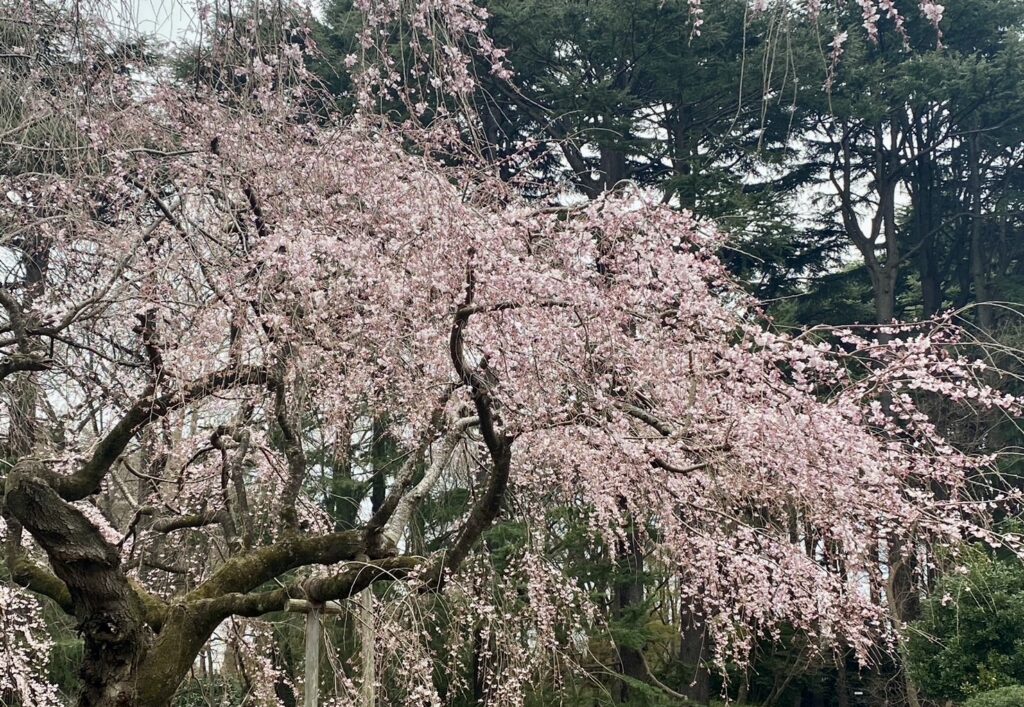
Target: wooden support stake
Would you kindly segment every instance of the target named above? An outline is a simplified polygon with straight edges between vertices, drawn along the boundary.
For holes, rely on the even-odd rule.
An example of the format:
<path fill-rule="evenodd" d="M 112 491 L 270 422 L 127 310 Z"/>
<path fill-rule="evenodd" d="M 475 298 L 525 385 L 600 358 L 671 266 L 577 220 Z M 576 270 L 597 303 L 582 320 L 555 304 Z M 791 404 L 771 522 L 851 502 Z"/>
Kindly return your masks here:
<path fill-rule="evenodd" d="M 305 635 L 305 648 L 304 707 L 318 707 L 320 642 L 321 628 L 321 608 L 313 607 L 306 612 Z"/>
<path fill-rule="evenodd" d="M 375 707 L 375 632 L 373 612 L 373 598 L 372 587 L 366 587 L 360 594 L 360 634 L 362 666 L 362 689 L 363 707 Z"/>
<path fill-rule="evenodd" d="M 300 599 L 288 598 L 285 611 L 305 614 L 304 698 L 303 707 L 318 707 L 319 697 L 319 679 L 320 647 L 322 627 L 321 623 L 323 614 L 341 614 L 346 612 L 341 602 L 331 601 L 323 604 Z M 375 707 L 375 632 L 373 622 L 373 591 L 368 587 L 360 593 L 359 611 L 363 685 L 362 696 L 364 707 Z"/>
<path fill-rule="evenodd" d="M 329 602 L 322 604 L 300 599 L 293 599 L 289 598 L 285 607 L 286 612 L 305 613 L 305 638 L 303 707 L 318 707 L 319 699 L 319 679 L 320 647 L 322 626 L 321 622 L 323 614 L 338 614 L 343 612 L 343 608 L 339 602 Z"/>

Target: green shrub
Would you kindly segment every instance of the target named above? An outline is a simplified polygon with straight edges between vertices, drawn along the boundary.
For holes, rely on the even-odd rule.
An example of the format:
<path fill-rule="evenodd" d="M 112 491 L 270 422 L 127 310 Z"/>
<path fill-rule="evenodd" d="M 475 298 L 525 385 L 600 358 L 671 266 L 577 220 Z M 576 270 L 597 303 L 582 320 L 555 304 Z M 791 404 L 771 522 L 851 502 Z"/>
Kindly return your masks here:
<path fill-rule="evenodd" d="M 1024 707 L 1024 686 L 1020 685 L 1014 685 L 984 692 L 976 695 L 964 703 L 963 707 Z"/>
<path fill-rule="evenodd" d="M 940 580 L 931 595 L 923 604 L 921 619 L 915 623 L 909 639 L 910 669 L 924 696 L 939 700 L 948 699 L 958 701 L 999 688 L 1024 684 L 1024 563 L 991 558 L 979 552 L 968 564 L 965 572 L 951 572 Z M 1013 705 L 1024 707 L 1023 699 Z"/>

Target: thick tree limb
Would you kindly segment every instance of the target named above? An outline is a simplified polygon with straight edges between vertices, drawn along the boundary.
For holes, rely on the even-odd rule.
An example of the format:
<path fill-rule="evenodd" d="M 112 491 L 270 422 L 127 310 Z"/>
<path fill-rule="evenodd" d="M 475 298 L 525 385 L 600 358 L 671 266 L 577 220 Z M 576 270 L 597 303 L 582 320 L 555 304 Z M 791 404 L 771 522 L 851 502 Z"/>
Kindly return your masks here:
<path fill-rule="evenodd" d="M 121 569 L 117 550 L 103 539 L 99 531 L 80 511 L 61 499 L 45 480 L 32 473 L 34 465 L 18 463 L 7 478 L 5 501 L 7 508 L 44 549 L 56 576 L 67 588 L 70 607 L 78 621 L 85 643 L 81 674 L 83 685 L 83 701 L 87 704 L 120 704 L 107 693 L 113 679 L 115 684 L 132 674 L 149 644 L 149 630 L 146 624 L 147 610 L 142 600 Z"/>
<path fill-rule="evenodd" d="M 328 565 L 353 560 L 364 553 L 372 559 L 382 559 L 393 553 L 367 542 L 367 534 L 362 530 L 349 530 L 313 537 L 288 537 L 273 545 L 257 549 L 230 559 L 208 580 L 187 595 L 186 600 L 211 599 L 223 594 L 248 592 L 268 581 L 298 567 L 314 564 Z"/>
<path fill-rule="evenodd" d="M 232 615 L 252 617 L 283 610 L 289 599 L 305 599 L 319 603 L 350 598 L 375 582 L 383 580 L 395 581 L 403 579 L 413 570 L 424 562 L 425 558 L 413 556 L 402 556 L 370 562 L 353 563 L 340 573 L 326 577 L 309 579 L 267 592 L 241 593 L 230 593 L 196 603 L 197 610 L 211 612 L 222 619 Z"/>
<path fill-rule="evenodd" d="M 52 366 L 52 362 L 47 356 L 34 352 L 29 353 L 13 353 L 0 360 L 0 380 L 6 378 L 15 373 L 25 371 L 40 371 L 49 370 Z"/>
<path fill-rule="evenodd" d="M 19 552 L 8 558 L 9 569 L 15 583 L 30 590 L 53 600 L 66 613 L 73 614 L 74 610 L 70 593 L 66 584 L 59 578 L 51 572 L 35 563 L 23 552 Z"/>

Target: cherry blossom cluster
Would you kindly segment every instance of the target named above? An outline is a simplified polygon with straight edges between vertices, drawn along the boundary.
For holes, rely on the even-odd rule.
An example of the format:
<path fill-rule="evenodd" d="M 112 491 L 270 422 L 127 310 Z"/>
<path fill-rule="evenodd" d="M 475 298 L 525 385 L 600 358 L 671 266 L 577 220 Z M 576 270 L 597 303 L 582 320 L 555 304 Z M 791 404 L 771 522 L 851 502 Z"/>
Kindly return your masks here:
<path fill-rule="evenodd" d="M 720 663 L 747 658 L 754 643 L 792 625 L 830 646 L 845 641 L 863 658 L 900 628 L 883 601 L 887 559 L 901 551 L 954 553 L 966 541 L 1011 542 L 991 531 L 992 508 L 1019 513 L 1019 497 L 987 485 L 993 458 L 946 439 L 935 409 L 1018 415 L 1022 400 L 1002 392 L 1003 372 L 980 356 L 949 319 L 870 332 L 826 331 L 786 335 L 775 330 L 715 255 L 723 234 L 641 190 L 624 189 L 579 207 L 539 208 L 484 171 L 436 160 L 428 135 L 373 115 L 339 116 L 305 79 L 294 32 L 288 28 L 271 43 L 242 35 L 239 54 L 208 53 L 211 66 L 228 67 L 234 80 L 181 81 L 165 72 L 118 71 L 78 90 L 75 119 L 59 126 L 74 138 L 58 168 L 15 170 L 0 176 L 0 223 L 30 230 L 47 243 L 46 287 L 20 313 L 36 330 L 53 331 L 47 365 L 31 374 L 55 428 L 33 452 L 60 483 L 82 468 L 107 430 L 141 399 L 156 420 L 134 437 L 96 492 L 75 504 L 134 579 L 158 598 L 181 597 L 235 556 L 295 535 L 318 537 L 334 529 L 320 476 L 328 450 L 340 457 L 361 450 L 360 432 L 380 426 L 406 459 L 440 460 L 439 485 L 473 490 L 493 451 L 480 420 L 459 428 L 481 400 L 512 451 L 502 521 L 526 523 L 537 536 L 502 568 L 480 551 L 439 583 L 425 567 L 444 566 L 445 548 L 385 593 L 375 611 L 382 682 L 400 702 L 439 704 L 432 667 L 445 661 L 424 616 L 423 584 L 441 585 L 454 648 L 477 639 L 490 702 L 520 705 L 534 676 L 574 648 L 597 621 L 561 557 L 546 550 L 568 516 L 614 563 L 617 546 L 640 541 L 708 626 Z M 485 38 L 483 11 L 467 1 L 365 3 L 367 52 L 392 30 L 440 63 L 421 66 L 425 83 L 458 98 L 471 89 L 472 63 L 460 52 L 467 42 L 498 65 L 502 56 Z M 4 588 L 14 624 L 0 660 L 20 666 L 25 646 L 44 651 L 43 629 L 22 594 Z M 276 668 L 255 655 L 270 639 L 264 624 L 239 622 L 236 645 L 271 703 Z M 421 99 L 383 55 L 362 65 L 365 85 Z M 53 117 L 46 80 L 24 75 L 26 125 Z M 204 375 L 259 372 L 216 394 L 192 395 Z M 440 543 L 470 519 L 472 505 L 447 526 L 427 530 Z M 329 577 L 344 567 L 299 568 L 300 579 Z M 452 431 L 465 438 L 458 454 L 440 455 Z M 22 690 L 50 690 L 29 671 Z M 207 15 L 210 37 L 224 19 Z M 43 558 L 26 536 L 27 553 Z"/>
<path fill-rule="evenodd" d="M 0 585 L 0 696 L 34 707 L 62 707 L 65 703 L 56 686 L 49 682 L 46 672 L 52 646 L 38 601 L 24 590 Z"/>

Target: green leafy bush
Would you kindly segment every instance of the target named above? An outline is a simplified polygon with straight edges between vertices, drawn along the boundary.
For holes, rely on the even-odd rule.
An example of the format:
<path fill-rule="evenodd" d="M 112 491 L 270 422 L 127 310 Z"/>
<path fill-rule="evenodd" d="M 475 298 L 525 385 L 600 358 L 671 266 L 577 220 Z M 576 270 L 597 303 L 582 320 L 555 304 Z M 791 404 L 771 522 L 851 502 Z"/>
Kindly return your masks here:
<path fill-rule="evenodd" d="M 963 707 L 1024 707 L 1024 686 L 1020 685 L 1013 685 L 992 690 L 978 694 L 973 697 L 964 703 Z"/>
<path fill-rule="evenodd" d="M 966 571 L 949 573 L 939 581 L 923 607 L 922 618 L 914 624 L 909 641 L 910 663 L 912 674 L 926 696 L 937 699 L 962 700 L 986 691 L 1024 684 L 1024 564 L 1019 561 L 994 559 L 979 552 L 967 565 Z M 1013 705 L 1024 707 L 1024 698 Z"/>

